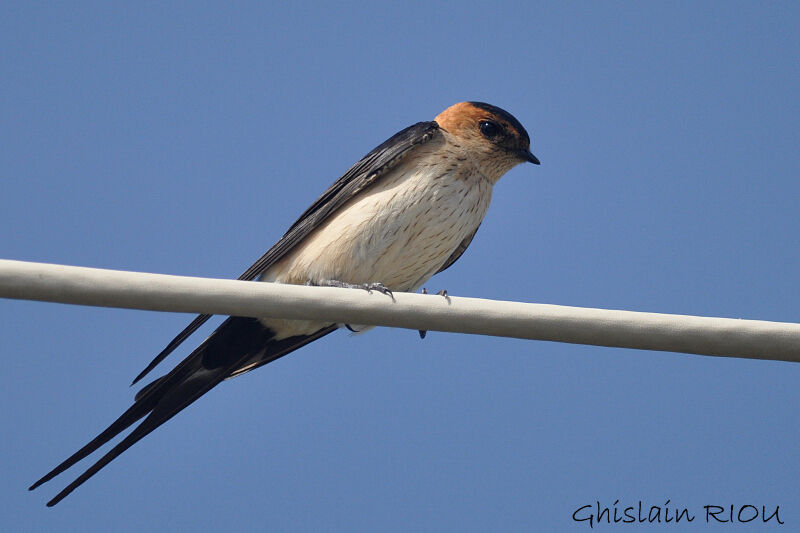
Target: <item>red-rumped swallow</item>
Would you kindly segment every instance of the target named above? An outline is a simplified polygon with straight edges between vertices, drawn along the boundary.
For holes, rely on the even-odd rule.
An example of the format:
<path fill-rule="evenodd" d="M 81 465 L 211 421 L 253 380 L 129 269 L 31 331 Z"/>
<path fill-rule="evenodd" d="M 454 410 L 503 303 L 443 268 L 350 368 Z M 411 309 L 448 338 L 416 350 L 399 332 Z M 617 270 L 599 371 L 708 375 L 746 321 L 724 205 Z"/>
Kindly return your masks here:
<path fill-rule="evenodd" d="M 242 280 L 364 288 L 384 292 L 417 290 L 429 277 L 450 267 L 465 251 L 478 229 L 490 203 L 493 185 L 509 170 L 522 162 L 540 163 L 531 152 L 529 134 L 515 117 L 500 108 L 482 102 L 464 102 L 451 106 L 429 122 L 421 122 L 404 129 L 367 154 L 324 192 L 271 248 L 238 278 Z M 337 329 L 342 325 L 309 321 L 229 317 L 201 344 L 173 370 L 139 390 L 133 405 L 103 432 L 31 486 L 31 491 L 92 453 L 145 416 L 144 421 L 86 471 L 46 504 L 54 506 L 116 457 L 221 382 L 267 364 Z M 134 385 L 210 317 L 202 314 L 173 339 L 134 381 Z"/>

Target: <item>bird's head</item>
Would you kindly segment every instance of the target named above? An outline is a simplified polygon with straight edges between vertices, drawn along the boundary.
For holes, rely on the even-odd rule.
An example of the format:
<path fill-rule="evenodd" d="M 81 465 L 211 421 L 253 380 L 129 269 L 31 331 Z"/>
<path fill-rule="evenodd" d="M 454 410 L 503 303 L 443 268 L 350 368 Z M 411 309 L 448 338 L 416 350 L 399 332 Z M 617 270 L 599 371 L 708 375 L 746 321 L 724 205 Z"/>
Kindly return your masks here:
<path fill-rule="evenodd" d="M 539 160 L 530 152 L 530 138 L 524 127 L 514 116 L 502 109 L 492 105 L 480 102 L 462 102 L 449 107 L 434 119 L 440 127 L 451 135 L 451 142 L 455 143 L 467 153 L 482 169 L 492 181 L 496 181 L 506 172 L 518 164 L 525 162 L 530 162 L 539 165 Z"/>

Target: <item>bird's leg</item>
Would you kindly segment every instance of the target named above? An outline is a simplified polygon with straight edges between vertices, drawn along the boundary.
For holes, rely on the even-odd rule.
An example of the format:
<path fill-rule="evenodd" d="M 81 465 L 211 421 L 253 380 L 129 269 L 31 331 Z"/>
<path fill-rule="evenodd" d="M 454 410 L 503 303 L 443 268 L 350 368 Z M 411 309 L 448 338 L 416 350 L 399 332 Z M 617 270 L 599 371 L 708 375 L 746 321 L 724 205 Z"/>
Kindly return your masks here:
<path fill-rule="evenodd" d="M 365 290 L 370 293 L 374 290 L 387 295 L 391 298 L 394 303 L 395 300 L 392 291 L 386 287 L 383 283 L 376 282 L 361 284 L 353 284 L 336 280 L 321 280 L 317 282 L 307 281 L 307 285 L 336 287 L 339 288 L 356 288 Z M 348 324 L 343 324 L 350 332 L 357 333 L 359 332 L 353 328 Z"/>
<path fill-rule="evenodd" d="M 361 287 L 370 292 L 371 290 L 375 290 L 381 293 L 389 296 L 395 302 L 392 291 L 381 282 L 374 282 L 372 283 L 365 284 Z"/>
<path fill-rule="evenodd" d="M 435 294 L 441 296 L 442 296 L 447 300 L 449 301 L 449 297 L 447 291 L 448 290 L 442 289 Z M 427 332 L 427 330 L 418 330 L 421 339 L 425 339 Z M 421 293 L 427 295 L 428 293 L 427 289 L 423 287 L 421 291 Z"/>
<path fill-rule="evenodd" d="M 427 330 L 418 330 L 419 335 L 421 339 L 424 339 L 427 333 Z M 427 289 L 424 286 L 421 290 L 421 294 L 427 295 L 428 293 Z"/>
<path fill-rule="evenodd" d="M 356 288 L 366 290 L 369 294 L 374 290 L 387 295 L 394 301 L 393 292 L 381 282 L 376 282 L 360 284 L 353 284 L 336 280 L 321 280 L 318 282 L 308 282 L 307 285 L 325 286 L 343 288 Z"/>

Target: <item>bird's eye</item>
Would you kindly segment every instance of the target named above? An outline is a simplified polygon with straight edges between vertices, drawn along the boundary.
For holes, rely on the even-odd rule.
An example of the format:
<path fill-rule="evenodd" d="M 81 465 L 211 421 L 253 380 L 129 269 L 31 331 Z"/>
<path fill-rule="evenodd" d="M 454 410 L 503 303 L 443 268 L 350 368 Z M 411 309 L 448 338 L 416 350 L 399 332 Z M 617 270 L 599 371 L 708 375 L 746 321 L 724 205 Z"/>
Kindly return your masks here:
<path fill-rule="evenodd" d="M 491 140 L 497 137 L 502 133 L 502 129 L 497 123 L 490 121 L 482 121 L 479 125 L 480 133 L 486 138 Z"/>

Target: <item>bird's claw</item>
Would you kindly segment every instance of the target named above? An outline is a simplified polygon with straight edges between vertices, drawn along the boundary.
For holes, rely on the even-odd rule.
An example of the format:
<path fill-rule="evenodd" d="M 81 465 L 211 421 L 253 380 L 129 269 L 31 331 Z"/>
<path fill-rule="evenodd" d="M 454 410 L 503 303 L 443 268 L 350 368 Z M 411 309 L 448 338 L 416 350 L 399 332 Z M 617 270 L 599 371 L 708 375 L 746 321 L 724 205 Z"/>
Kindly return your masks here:
<path fill-rule="evenodd" d="M 314 285 L 341 288 L 356 288 L 365 290 L 370 294 L 374 290 L 387 295 L 394 301 L 395 301 L 392 291 L 381 282 L 376 282 L 360 284 L 353 284 L 336 280 L 323 280 L 317 283 L 313 283 Z M 312 284 L 312 282 L 307 282 L 307 284 Z"/>
<path fill-rule="evenodd" d="M 362 285 L 361 288 L 367 290 L 370 294 L 374 290 L 391 297 L 392 301 L 395 301 L 392 291 L 388 288 L 382 283 L 378 282 L 370 283 Z"/>
<path fill-rule="evenodd" d="M 442 289 L 435 294 L 441 296 L 443 296 L 449 303 L 449 297 L 446 289 Z M 425 339 L 428 330 L 418 330 L 421 339 Z M 423 287 L 421 290 L 421 294 L 425 294 L 425 295 L 429 294 L 426 288 Z"/>
<path fill-rule="evenodd" d="M 371 294 L 373 290 L 377 291 L 383 294 L 389 295 L 393 302 L 395 301 L 392 291 L 386 287 L 383 283 L 377 282 L 358 285 L 350 285 L 351 288 L 360 288 L 366 291 Z M 350 331 L 354 333 L 359 333 L 359 331 L 354 329 L 348 324 L 344 324 L 346 328 Z M 347 283 L 342 285 L 348 285 Z"/>

